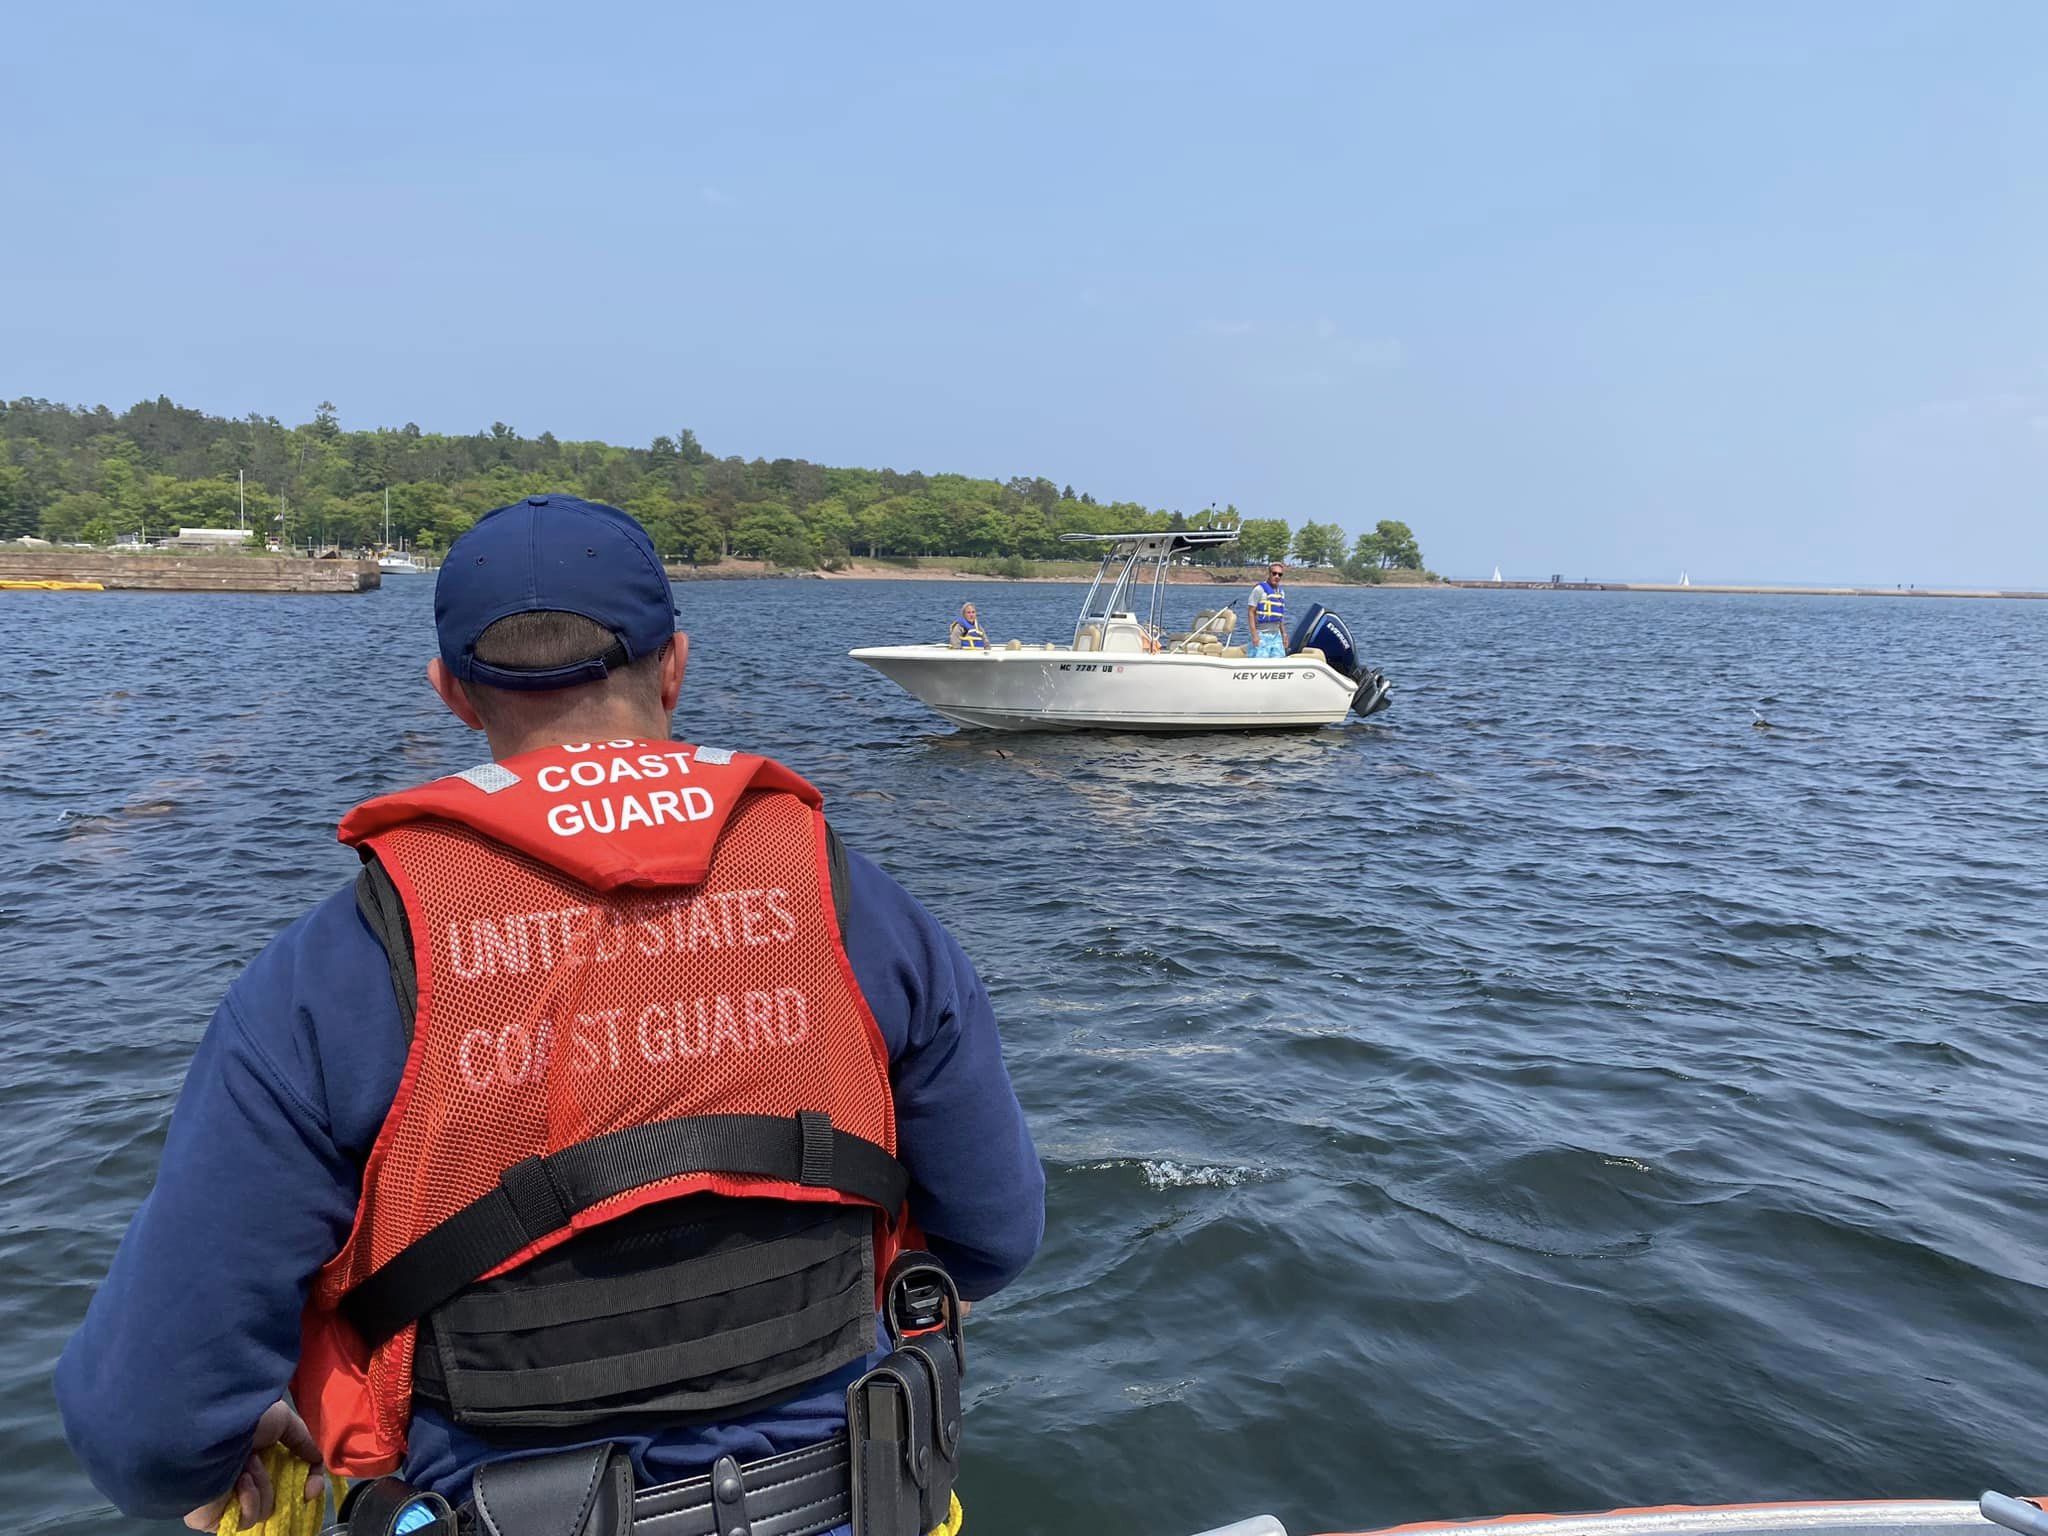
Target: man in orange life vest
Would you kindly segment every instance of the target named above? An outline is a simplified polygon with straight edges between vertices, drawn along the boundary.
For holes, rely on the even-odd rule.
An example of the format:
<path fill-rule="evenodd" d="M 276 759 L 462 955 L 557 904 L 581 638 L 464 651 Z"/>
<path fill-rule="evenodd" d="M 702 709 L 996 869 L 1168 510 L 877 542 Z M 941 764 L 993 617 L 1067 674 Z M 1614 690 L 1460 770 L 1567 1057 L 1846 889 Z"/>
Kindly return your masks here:
<path fill-rule="evenodd" d="M 277 1443 L 355 1478 L 397 1472 L 412 1486 L 459 1500 L 479 1470 L 563 1447 L 617 1445 L 642 1485 L 701 1477 L 706 1510 L 769 1520 L 789 1535 L 831 1527 L 759 1503 L 748 1463 L 836 1447 L 843 1487 L 848 1389 L 878 1355 L 877 1287 L 899 1250 L 928 1247 L 971 1301 L 1014 1279 L 1042 1238 L 1044 1179 L 1010 1084 L 985 990 L 951 935 L 875 865 L 840 846 L 809 783 L 774 761 L 669 739 L 687 656 L 667 579 L 643 529 L 618 510 L 556 495 L 494 510 L 451 548 L 438 579 L 432 686 L 455 716 L 489 736 L 491 763 L 357 806 L 339 833 L 364 859 L 361 876 L 276 938 L 233 985 L 202 1041 L 169 1129 L 158 1178 L 55 1373 L 68 1439 L 97 1484 L 121 1509 L 210 1529 L 231 1497 L 251 1519 L 272 1502 L 257 1449 Z"/>

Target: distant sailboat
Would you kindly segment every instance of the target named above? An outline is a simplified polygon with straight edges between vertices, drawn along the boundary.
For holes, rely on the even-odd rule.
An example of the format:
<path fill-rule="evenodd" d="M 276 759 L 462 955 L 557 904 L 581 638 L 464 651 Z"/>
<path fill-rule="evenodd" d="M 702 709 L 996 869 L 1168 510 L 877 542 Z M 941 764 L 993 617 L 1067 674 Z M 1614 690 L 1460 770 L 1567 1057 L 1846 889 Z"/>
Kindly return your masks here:
<path fill-rule="evenodd" d="M 380 553 L 378 561 L 380 572 L 384 574 L 426 574 L 425 569 L 401 549 L 394 552 L 390 546 L 390 514 L 388 486 L 384 493 L 385 547 Z"/>
<path fill-rule="evenodd" d="M 1691 586 L 1691 584 L 1688 573 L 1682 572 L 1678 583 L 1681 588 L 1686 588 Z"/>
<path fill-rule="evenodd" d="M 1503 581 L 1502 572 L 1497 564 L 1493 571 L 1492 582 L 1498 584 Z"/>

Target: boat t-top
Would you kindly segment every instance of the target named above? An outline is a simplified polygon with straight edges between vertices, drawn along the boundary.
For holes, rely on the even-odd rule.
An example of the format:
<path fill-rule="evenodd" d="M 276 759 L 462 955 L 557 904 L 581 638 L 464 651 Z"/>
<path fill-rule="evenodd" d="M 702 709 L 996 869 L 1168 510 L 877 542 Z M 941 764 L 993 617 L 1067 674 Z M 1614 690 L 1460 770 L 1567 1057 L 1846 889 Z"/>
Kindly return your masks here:
<path fill-rule="evenodd" d="M 940 715 L 961 726 L 998 730 L 1061 730 L 1180 731 L 1313 728 L 1377 712 L 1389 703 L 1390 684 L 1384 675 L 1362 663 L 1344 621 L 1321 605 L 1313 605 L 1294 627 L 1282 656 L 1256 657 L 1234 639 L 1238 616 L 1228 605 L 1196 615 L 1189 629 L 1171 633 L 1161 625 L 1170 565 L 1187 551 L 1235 542 L 1238 530 L 1228 528 L 1109 534 L 1065 534 L 1063 541 L 1102 546 L 1102 560 L 1068 640 L 1035 644 L 1014 640 L 988 648 L 961 648 L 941 643 L 862 647 L 849 654 L 886 676 Z"/>

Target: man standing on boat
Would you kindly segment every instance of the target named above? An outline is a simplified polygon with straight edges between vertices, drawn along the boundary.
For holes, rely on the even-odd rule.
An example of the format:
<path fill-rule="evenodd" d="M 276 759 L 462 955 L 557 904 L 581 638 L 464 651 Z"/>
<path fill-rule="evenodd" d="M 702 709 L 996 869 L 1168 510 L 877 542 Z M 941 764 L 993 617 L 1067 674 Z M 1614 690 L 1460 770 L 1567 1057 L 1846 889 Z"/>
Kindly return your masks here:
<path fill-rule="evenodd" d="M 1251 636 L 1251 650 L 1255 654 L 1273 647 L 1264 643 L 1266 634 L 1273 634 L 1280 653 L 1284 654 L 1287 639 L 1286 624 L 1286 600 L 1283 583 L 1285 571 L 1284 564 L 1276 560 L 1269 568 L 1266 578 L 1251 588 L 1248 603 L 1248 619 Z"/>
<path fill-rule="evenodd" d="M 364 872 L 274 939 L 233 984 L 204 1036 L 171 1119 L 158 1175 L 55 1373 L 68 1439 L 94 1481 L 124 1512 L 212 1529 L 231 1498 L 252 1521 L 274 1501 L 259 1449 L 276 1444 L 355 1478 L 397 1472 L 413 1487 L 459 1501 L 481 1467 L 530 1477 L 534 1451 L 616 1446 L 641 1484 L 695 1478 L 717 1529 L 763 1522 L 796 1536 L 844 1519 L 847 1393 L 878 1353 L 877 1285 L 901 1250 L 929 1248 L 971 1301 L 1019 1274 L 1042 1237 L 1044 1178 L 1006 1071 L 987 994 L 955 939 L 887 874 L 837 841 L 811 785 L 774 761 L 669 738 L 688 653 L 666 576 L 642 527 L 618 510 L 556 495 L 496 509 L 453 546 L 438 574 L 432 685 L 452 714 L 489 738 L 491 762 L 357 807 L 340 826 Z M 915 1536 L 899 1502 L 878 1536 Z"/>

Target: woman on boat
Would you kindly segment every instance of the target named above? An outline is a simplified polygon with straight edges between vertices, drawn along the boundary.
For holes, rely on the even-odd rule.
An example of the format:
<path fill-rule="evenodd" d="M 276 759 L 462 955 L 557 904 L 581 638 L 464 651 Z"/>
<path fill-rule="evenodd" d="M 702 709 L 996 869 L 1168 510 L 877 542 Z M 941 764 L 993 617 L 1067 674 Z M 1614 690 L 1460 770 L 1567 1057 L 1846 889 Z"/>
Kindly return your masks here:
<path fill-rule="evenodd" d="M 985 651 L 990 648 L 988 635 L 979 623 L 976 607 L 972 602 L 964 602 L 949 628 L 949 645 L 954 648 Z"/>

